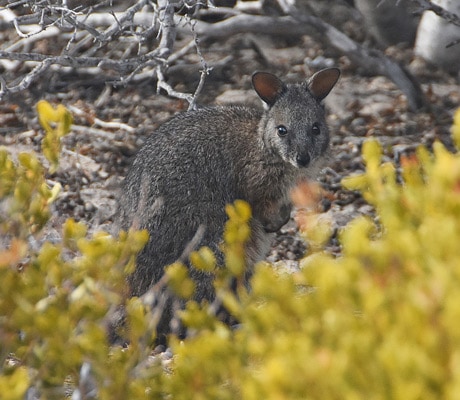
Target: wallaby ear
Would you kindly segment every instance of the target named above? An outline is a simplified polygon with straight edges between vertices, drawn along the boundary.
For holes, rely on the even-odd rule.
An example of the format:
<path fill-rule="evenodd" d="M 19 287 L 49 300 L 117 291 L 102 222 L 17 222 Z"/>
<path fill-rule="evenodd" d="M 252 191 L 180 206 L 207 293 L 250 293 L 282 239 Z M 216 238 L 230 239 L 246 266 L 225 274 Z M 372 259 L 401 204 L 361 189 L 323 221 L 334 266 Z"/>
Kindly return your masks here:
<path fill-rule="evenodd" d="M 329 93 L 337 82 L 339 78 L 340 74 L 340 70 L 337 68 L 328 68 L 317 72 L 309 79 L 307 84 L 310 91 L 316 99 L 320 101 L 324 99 Z"/>
<path fill-rule="evenodd" d="M 270 106 L 274 104 L 279 95 L 285 90 L 285 86 L 283 82 L 273 74 L 265 72 L 255 72 L 252 77 L 252 83 L 255 90 L 261 99 Z"/>

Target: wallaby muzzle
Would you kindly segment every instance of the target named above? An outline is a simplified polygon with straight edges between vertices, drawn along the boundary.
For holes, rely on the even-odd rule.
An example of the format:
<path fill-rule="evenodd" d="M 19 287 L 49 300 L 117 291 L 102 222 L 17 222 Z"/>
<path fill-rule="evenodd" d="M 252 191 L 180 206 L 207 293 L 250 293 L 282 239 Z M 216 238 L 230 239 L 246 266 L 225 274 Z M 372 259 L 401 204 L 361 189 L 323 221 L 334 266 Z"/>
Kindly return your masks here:
<path fill-rule="evenodd" d="M 296 160 L 298 167 L 304 168 L 306 167 L 310 164 L 311 158 L 307 151 L 306 153 L 302 154 L 298 154 L 296 157 Z"/>

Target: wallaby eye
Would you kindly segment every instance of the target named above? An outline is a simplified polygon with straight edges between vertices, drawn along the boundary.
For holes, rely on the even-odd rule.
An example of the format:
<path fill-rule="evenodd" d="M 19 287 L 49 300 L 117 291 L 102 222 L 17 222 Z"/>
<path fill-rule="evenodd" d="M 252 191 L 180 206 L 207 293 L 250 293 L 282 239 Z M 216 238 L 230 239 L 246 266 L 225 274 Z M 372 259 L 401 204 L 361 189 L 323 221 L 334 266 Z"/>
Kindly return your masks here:
<path fill-rule="evenodd" d="M 283 125 L 280 125 L 276 127 L 278 135 L 281 137 L 286 136 L 288 132 L 287 128 Z"/>
<path fill-rule="evenodd" d="M 321 130 L 318 123 L 314 123 L 312 126 L 312 131 L 313 135 L 317 136 L 318 135 L 321 133 Z"/>

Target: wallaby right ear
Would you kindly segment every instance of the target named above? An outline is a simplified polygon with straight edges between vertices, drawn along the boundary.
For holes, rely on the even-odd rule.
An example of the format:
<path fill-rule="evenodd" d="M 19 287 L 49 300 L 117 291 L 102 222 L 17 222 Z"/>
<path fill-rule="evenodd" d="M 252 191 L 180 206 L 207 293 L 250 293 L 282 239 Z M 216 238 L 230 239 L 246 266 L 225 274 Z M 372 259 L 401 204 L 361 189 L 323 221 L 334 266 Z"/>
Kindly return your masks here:
<path fill-rule="evenodd" d="M 276 100 L 279 96 L 286 88 L 283 82 L 273 74 L 265 72 L 255 72 L 252 76 L 252 83 L 255 90 L 261 99 L 270 106 L 274 104 Z"/>
<path fill-rule="evenodd" d="M 320 101 L 324 99 L 329 93 L 337 82 L 340 76 L 340 70 L 337 68 L 328 68 L 317 72 L 308 80 L 307 84 L 310 91 L 316 99 Z"/>

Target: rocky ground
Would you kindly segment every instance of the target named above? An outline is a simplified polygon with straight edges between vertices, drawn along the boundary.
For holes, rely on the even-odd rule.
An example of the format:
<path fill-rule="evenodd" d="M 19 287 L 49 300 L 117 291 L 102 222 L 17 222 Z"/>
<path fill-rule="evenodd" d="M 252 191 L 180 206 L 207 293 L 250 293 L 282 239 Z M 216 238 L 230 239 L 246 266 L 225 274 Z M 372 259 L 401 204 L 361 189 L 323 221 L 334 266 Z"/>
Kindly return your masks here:
<path fill-rule="evenodd" d="M 337 233 L 352 218 L 361 214 L 372 215 L 373 211 L 359 194 L 342 188 L 340 182 L 343 177 L 363 171 L 364 165 L 360 154 L 362 143 L 369 138 L 376 138 L 382 143 L 386 159 L 399 164 L 401 157 L 412 152 L 420 144 L 430 147 L 435 140 L 440 140 L 451 148 L 450 131 L 453 113 L 460 104 L 460 79 L 428 65 L 414 57 L 410 49 L 394 48 L 387 51 L 410 70 L 421 84 L 429 104 L 424 110 L 413 112 L 409 110 L 404 96 L 392 82 L 380 76 L 361 76 L 358 68 L 350 64 L 348 59 L 309 37 L 291 39 L 241 34 L 216 43 L 201 43 L 202 54 L 210 65 L 217 65 L 208 78 L 199 100 L 200 104 L 225 104 L 239 102 L 261 106 L 250 86 L 250 76 L 256 70 L 264 70 L 276 73 L 286 81 L 304 80 L 319 68 L 332 65 L 340 67 L 343 73 L 339 83 L 327 99 L 328 119 L 332 136 L 330 156 L 326 167 L 317 178 L 325 193 L 317 209 L 332 221 L 335 232 L 327 248 L 334 254 L 341 253 Z M 62 103 L 74 114 L 74 123 L 71 133 L 64 138 L 60 169 L 47 177 L 50 183 L 60 182 L 64 189 L 54 205 L 53 218 L 44 233 L 43 240 L 60 240 L 59 225 L 67 217 L 84 221 L 94 230 L 110 228 L 116 202 L 117 191 L 132 157 L 148 135 L 160 124 L 176 113 L 187 109 L 187 102 L 156 93 L 155 83 L 148 79 L 123 87 L 113 88 L 104 77 L 95 75 L 83 85 L 75 70 L 64 74 L 52 73 L 38 84 L 0 104 L 0 143 L 14 153 L 33 150 L 39 152 L 43 133 L 38 124 L 34 107 L 38 99 L 46 99 L 54 104 Z M 297 261 L 304 253 L 307 247 L 298 233 L 295 222 L 291 221 L 277 235 L 268 259 L 272 261 L 285 260 Z M 199 78 L 197 67 L 199 60 L 195 53 L 191 52 L 169 72 L 168 81 L 178 91 L 193 92 Z M 11 40 L 2 33 L 4 40 Z"/>

